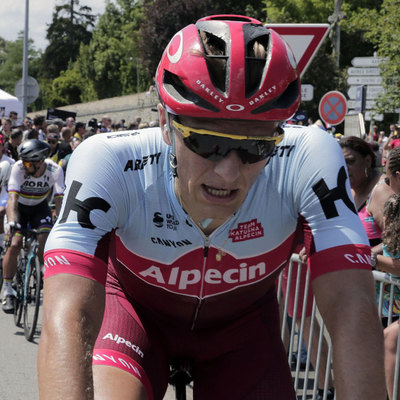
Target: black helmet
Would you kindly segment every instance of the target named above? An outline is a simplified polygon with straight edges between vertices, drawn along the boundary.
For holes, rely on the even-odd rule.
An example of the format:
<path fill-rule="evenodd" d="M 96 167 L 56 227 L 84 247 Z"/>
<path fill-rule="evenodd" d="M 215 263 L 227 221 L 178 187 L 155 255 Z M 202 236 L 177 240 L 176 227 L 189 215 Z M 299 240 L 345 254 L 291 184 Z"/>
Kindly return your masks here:
<path fill-rule="evenodd" d="M 49 156 L 50 152 L 50 147 L 47 143 L 37 139 L 30 139 L 32 140 L 27 140 L 22 143 L 18 148 L 18 153 L 20 158 L 24 161 L 39 161 L 44 159 Z"/>

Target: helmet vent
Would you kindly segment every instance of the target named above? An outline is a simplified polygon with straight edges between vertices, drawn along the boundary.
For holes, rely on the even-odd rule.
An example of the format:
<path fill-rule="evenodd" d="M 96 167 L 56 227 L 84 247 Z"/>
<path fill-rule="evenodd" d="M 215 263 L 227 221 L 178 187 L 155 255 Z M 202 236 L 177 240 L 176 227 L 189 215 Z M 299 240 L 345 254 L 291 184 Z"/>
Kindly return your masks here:
<path fill-rule="evenodd" d="M 270 32 L 264 26 L 257 24 L 252 23 L 243 25 L 243 33 L 245 49 L 245 76 L 246 82 L 245 96 L 248 98 L 255 94 L 262 86 L 267 70 L 266 65 L 269 58 L 271 43 Z"/>
<path fill-rule="evenodd" d="M 178 76 L 166 70 L 164 72 L 163 85 L 166 92 L 173 98 L 178 102 L 184 104 L 189 104 L 193 103 L 202 108 L 209 110 L 213 112 L 219 112 L 219 109 L 199 96 L 188 88 L 181 80 Z"/>
<path fill-rule="evenodd" d="M 253 114 L 258 114 L 269 111 L 275 109 L 285 109 L 289 108 L 296 102 L 299 95 L 299 80 L 297 79 L 290 83 L 286 89 L 281 95 L 274 99 L 264 104 L 251 112 Z"/>
<path fill-rule="evenodd" d="M 215 87 L 219 89 L 224 94 L 226 89 L 227 83 L 227 75 L 226 68 L 227 70 L 227 65 L 226 44 L 224 40 L 213 34 L 209 32 L 203 30 L 199 30 L 199 35 L 202 43 L 208 70 L 211 80 Z"/>

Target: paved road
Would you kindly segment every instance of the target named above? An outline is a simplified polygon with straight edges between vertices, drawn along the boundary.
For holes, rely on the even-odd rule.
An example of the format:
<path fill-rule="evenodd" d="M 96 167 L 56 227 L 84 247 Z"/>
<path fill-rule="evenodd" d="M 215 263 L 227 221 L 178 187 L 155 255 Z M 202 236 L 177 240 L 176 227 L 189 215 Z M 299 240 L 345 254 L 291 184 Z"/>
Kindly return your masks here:
<path fill-rule="evenodd" d="M 13 316 L 5 314 L 0 309 L 0 330 L 1 334 L 0 347 L 0 399 L 15 400 L 32 400 L 39 399 L 38 393 L 36 361 L 41 328 L 40 319 L 37 334 L 34 338 L 33 342 L 28 342 L 25 338 L 23 329 L 15 326 Z M 174 400 L 175 396 L 172 388 L 169 389 L 163 400 Z M 192 400 L 192 394 L 189 389 L 188 400 Z"/>
<path fill-rule="evenodd" d="M 15 326 L 13 316 L 5 314 L 0 309 L 0 330 L 1 334 L 0 347 L 0 399 L 15 400 L 38 399 L 36 358 L 37 356 L 39 336 L 35 336 L 33 342 L 26 341 L 24 334 L 23 329 Z"/>

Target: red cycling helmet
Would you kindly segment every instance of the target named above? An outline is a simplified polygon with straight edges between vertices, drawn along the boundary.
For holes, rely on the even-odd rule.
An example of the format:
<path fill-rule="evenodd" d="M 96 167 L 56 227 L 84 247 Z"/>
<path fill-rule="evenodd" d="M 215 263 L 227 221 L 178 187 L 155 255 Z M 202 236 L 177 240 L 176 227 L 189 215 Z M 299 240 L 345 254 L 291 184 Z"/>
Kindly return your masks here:
<path fill-rule="evenodd" d="M 300 78 L 292 51 L 285 41 L 274 31 L 266 28 L 257 19 L 236 15 L 216 15 L 203 18 L 177 32 L 164 51 L 156 73 L 156 83 L 161 102 L 171 114 L 208 118 L 237 119 L 271 121 L 288 120 L 296 111 L 301 99 Z M 257 54 L 259 48 L 266 50 Z"/>

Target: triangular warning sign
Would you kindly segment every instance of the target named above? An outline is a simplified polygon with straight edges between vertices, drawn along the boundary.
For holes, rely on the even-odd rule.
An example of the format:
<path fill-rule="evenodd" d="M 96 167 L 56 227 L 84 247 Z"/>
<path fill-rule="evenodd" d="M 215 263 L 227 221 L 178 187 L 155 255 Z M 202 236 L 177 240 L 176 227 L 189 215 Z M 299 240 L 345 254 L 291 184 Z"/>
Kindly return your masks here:
<path fill-rule="evenodd" d="M 296 59 L 301 76 L 303 75 L 323 41 L 328 33 L 330 25 L 328 24 L 266 24 L 265 27 L 273 29 L 285 39 L 290 46 Z"/>

